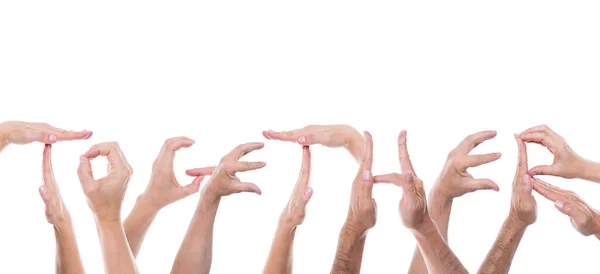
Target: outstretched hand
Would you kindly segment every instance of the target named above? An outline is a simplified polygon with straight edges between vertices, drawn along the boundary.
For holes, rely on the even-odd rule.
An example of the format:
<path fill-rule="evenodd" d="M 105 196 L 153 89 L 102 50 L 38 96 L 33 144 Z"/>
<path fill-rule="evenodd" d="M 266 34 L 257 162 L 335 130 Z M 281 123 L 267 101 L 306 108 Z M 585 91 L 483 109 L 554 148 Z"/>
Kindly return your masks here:
<path fill-rule="evenodd" d="M 40 195 L 45 204 L 45 213 L 48 222 L 58 228 L 66 222 L 70 222 L 70 214 L 65 206 L 54 177 L 51 156 L 51 145 L 46 144 L 43 153 L 43 183 L 39 188 Z"/>
<path fill-rule="evenodd" d="M 309 146 L 304 146 L 303 148 L 302 164 L 299 176 L 289 201 L 282 215 L 282 220 L 294 227 L 303 223 L 306 212 L 306 207 L 313 193 L 313 189 L 309 186 L 309 182 L 311 169 L 311 156 Z"/>
<path fill-rule="evenodd" d="M 46 123 L 33 123 L 18 121 L 10 121 L 0 124 L 0 139 L 6 143 L 21 144 L 28 144 L 34 142 L 38 142 L 48 144 L 52 144 L 61 141 L 79 140 L 88 139 L 94 134 L 90 131 L 70 131 L 54 127 Z"/>
<path fill-rule="evenodd" d="M 364 133 L 366 141 L 364 156 L 352 186 L 350 205 L 346 223 L 348 225 L 355 229 L 357 233 L 362 234 L 366 232 L 376 224 L 377 208 L 375 200 L 372 197 L 372 192 L 374 181 L 371 170 L 372 169 L 373 155 L 373 143 L 372 138 L 369 132 Z"/>

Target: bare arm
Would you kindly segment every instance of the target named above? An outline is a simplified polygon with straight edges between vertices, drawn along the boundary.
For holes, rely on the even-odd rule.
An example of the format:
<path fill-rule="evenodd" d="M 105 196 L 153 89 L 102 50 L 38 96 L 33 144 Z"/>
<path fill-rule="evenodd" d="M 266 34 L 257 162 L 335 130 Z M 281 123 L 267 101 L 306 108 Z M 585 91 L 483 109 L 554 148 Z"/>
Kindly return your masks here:
<path fill-rule="evenodd" d="M 103 256 L 105 263 L 106 273 L 124 274 L 129 273 L 138 273 L 134 257 L 129 247 L 122 224 L 120 220 L 98 220 L 97 223 L 98 232 L 103 252 Z"/>
<path fill-rule="evenodd" d="M 76 274 L 85 273 L 81 260 L 72 224 L 69 221 L 61 225 L 56 226 L 54 230 L 55 234 L 57 254 L 56 257 L 56 273 L 61 274 L 78 273 Z"/>
<path fill-rule="evenodd" d="M 495 242 L 484 261 L 478 273 L 482 274 L 491 273 L 508 273 L 511 263 L 520 242 L 525 232 L 527 226 L 521 221 L 513 217 L 509 216 L 505 221 Z"/>
<path fill-rule="evenodd" d="M 203 192 L 195 212 L 180 248 L 177 254 L 171 273 L 199 273 L 206 274 L 210 272 L 212 257 L 212 251 L 213 231 L 216 215 L 220 201 L 220 199 L 213 196 L 207 195 Z"/>
<path fill-rule="evenodd" d="M 144 198 L 140 196 L 136 201 L 134 207 L 126 219 L 124 223 L 124 229 L 126 237 L 134 257 L 138 257 L 137 256 L 141 247 L 146 234 L 157 214 L 158 210 L 155 209 L 147 203 L 145 202 Z"/>
<path fill-rule="evenodd" d="M 422 224 L 413 230 L 413 234 L 414 234 L 421 253 L 427 266 L 429 273 L 469 273 L 452 251 L 447 244 L 438 230 L 434 222 L 427 216 Z"/>
<path fill-rule="evenodd" d="M 350 224 L 346 224 L 341 230 L 333 266 L 331 273 L 334 274 L 360 273 L 363 252 L 366 239 L 366 234 L 362 235 L 359 231 Z"/>
<path fill-rule="evenodd" d="M 296 231 L 296 227 L 285 221 L 281 220 L 276 232 L 264 271 L 265 274 L 291 274 L 293 269 L 292 267 L 293 257 L 293 244 Z"/>
<path fill-rule="evenodd" d="M 216 169 L 212 168 L 203 168 L 188 170 L 187 174 L 191 176 L 197 176 L 192 184 L 196 183 L 206 175 L 213 174 L 205 188 L 201 191 L 200 200 L 174 262 L 171 273 L 200 274 L 206 274 L 210 272 L 212 257 L 213 228 L 218 208 L 222 197 L 241 192 L 252 192 L 257 194 L 261 194 L 261 190 L 255 184 L 249 183 L 242 183 L 235 173 L 246 171 L 259 169 L 264 167 L 267 164 L 263 162 L 246 162 L 238 161 L 241 157 L 255 150 L 263 148 L 265 144 L 259 143 L 247 143 L 237 147 L 228 154 L 222 158 L 219 165 Z"/>

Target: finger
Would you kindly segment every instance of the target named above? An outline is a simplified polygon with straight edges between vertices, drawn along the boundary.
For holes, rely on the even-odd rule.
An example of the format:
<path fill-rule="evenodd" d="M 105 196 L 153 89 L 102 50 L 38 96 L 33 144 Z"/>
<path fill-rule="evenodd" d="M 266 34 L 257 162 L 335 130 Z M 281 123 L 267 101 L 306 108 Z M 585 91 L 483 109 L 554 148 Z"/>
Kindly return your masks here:
<path fill-rule="evenodd" d="M 302 145 L 305 146 L 317 144 L 324 143 L 327 141 L 322 139 L 325 137 L 321 137 L 320 139 L 316 136 L 312 134 L 303 134 L 305 135 L 301 135 L 297 138 L 297 142 Z"/>
<path fill-rule="evenodd" d="M 535 143 L 537 143 L 545 146 L 551 149 L 555 148 L 559 145 L 559 141 L 557 140 L 555 136 L 545 132 L 533 132 L 529 133 L 522 133 L 518 136 L 526 142 Z"/>
<path fill-rule="evenodd" d="M 303 155 L 301 168 L 298 181 L 297 187 L 304 188 L 308 187 L 310 177 L 311 167 L 311 157 L 310 148 L 307 146 L 303 146 Z"/>
<path fill-rule="evenodd" d="M 51 196 L 47 187 L 43 185 L 39 187 L 39 193 L 41 197 L 45 204 L 46 204 L 51 201 Z"/>
<path fill-rule="evenodd" d="M 529 128 L 520 134 L 528 133 L 543 132 L 553 135 L 558 135 L 552 129 L 546 125 L 540 125 Z"/>
<path fill-rule="evenodd" d="M 554 166 L 540 165 L 541 166 L 536 166 L 530 169 L 528 173 L 532 176 L 539 175 L 552 175 L 557 176 L 558 174 L 558 172 L 556 171 Z"/>
<path fill-rule="evenodd" d="M 311 198 L 313 193 L 313 189 L 310 187 L 306 187 L 303 192 L 303 196 L 302 201 L 304 202 L 304 206 L 305 205 L 309 202 Z"/>
<path fill-rule="evenodd" d="M 537 178 L 532 178 L 533 180 L 533 189 L 541 195 L 549 200 L 553 201 L 554 202 L 558 200 L 565 200 L 566 196 L 563 190 L 555 186 L 549 184 Z"/>
<path fill-rule="evenodd" d="M 572 217 L 572 216 L 574 212 L 573 207 L 570 205 L 561 200 L 556 200 L 555 202 L 555 206 L 560 212 L 564 214 Z"/>
<path fill-rule="evenodd" d="M 412 173 L 415 174 L 414 169 L 411 162 L 407 147 L 407 134 L 406 130 L 402 130 L 398 138 L 398 151 L 401 169 L 402 174 L 408 173 Z"/>
<path fill-rule="evenodd" d="M 483 142 L 490 139 L 494 138 L 497 134 L 497 132 L 495 131 L 482 131 L 470 135 L 465 138 L 457 147 L 457 151 L 461 152 L 461 154 L 467 154 L 473 149 Z"/>
<path fill-rule="evenodd" d="M 71 131 L 53 127 L 52 126 L 48 126 L 45 130 L 49 133 L 55 135 L 58 141 L 82 140 L 89 139 L 93 134 L 93 132 L 85 130 L 83 131 Z"/>
<path fill-rule="evenodd" d="M 232 161 L 239 160 L 241 157 L 255 150 L 261 149 L 265 146 L 264 145 L 263 143 L 255 142 L 251 142 L 253 143 L 248 143 L 240 145 L 235 148 L 228 154 L 223 158 Z"/>
<path fill-rule="evenodd" d="M 525 144 L 515 133 L 515 139 L 517 143 L 518 149 L 518 160 L 516 176 L 521 176 L 527 174 L 528 170 L 527 156 L 527 152 Z"/>
<path fill-rule="evenodd" d="M 192 182 L 189 184 L 185 186 L 183 186 L 183 190 L 185 194 L 190 195 L 195 193 L 198 192 L 201 183 L 205 177 L 203 176 L 199 176 L 195 178 L 194 178 Z"/>
<path fill-rule="evenodd" d="M 242 172 L 246 171 L 259 169 L 264 167 L 266 166 L 266 162 L 235 162 L 231 164 L 231 172 Z"/>
<path fill-rule="evenodd" d="M 189 176 L 207 176 L 212 175 L 215 170 L 218 167 L 213 166 L 211 167 L 207 167 L 190 169 L 186 170 L 186 174 Z"/>
<path fill-rule="evenodd" d="M 99 156 L 103 156 L 107 158 L 108 161 L 111 166 L 119 166 L 128 165 L 128 164 L 122 153 L 118 143 L 114 142 L 105 142 L 107 143 L 102 143 L 94 145 L 83 155 L 90 160 L 95 158 Z"/>
<path fill-rule="evenodd" d="M 51 145 L 47 144 L 46 144 L 44 148 L 43 155 L 43 182 L 45 186 L 49 189 L 51 189 L 55 190 L 56 188 L 55 178 L 53 172 L 51 156 Z"/>
<path fill-rule="evenodd" d="M 296 142 L 301 132 L 297 130 L 295 131 L 284 131 L 278 132 L 270 130 L 268 131 L 263 131 L 263 136 L 271 140 L 276 140 L 285 141 Z"/>
<path fill-rule="evenodd" d="M 404 183 L 404 176 L 400 174 L 396 173 L 390 173 L 392 174 L 387 174 L 374 176 L 374 183 L 391 183 L 400 186 Z"/>
<path fill-rule="evenodd" d="M 184 137 L 174 137 L 166 140 L 157 159 L 159 161 L 165 164 L 172 166 L 174 161 L 175 153 L 177 151 L 184 147 L 186 148 L 191 146 L 196 142 L 190 138 Z"/>
<path fill-rule="evenodd" d="M 485 164 L 498 160 L 501 156 L 501 153 L 488 153 L 490 154 L 472 155 L 466 155 L 461 162 L 462 168 L 466 168 L 479 166 Z"/>
<path fill-rule="evenodd" d="M 532 181 L 533 181 L 532 176 L 531 178 L 529 174 L 526 174 L 522 176 L 520 188 L 521 193 L 523 196 L 521 197 L 531 197 L 532 195 L 533 186 Z"/>
<path fill-rule="evenodd" d="M 190 169 L 186 170 L 186 174 L 190 176 L 205 176 L 212 175 L 217 167 L 213 166 L 211 167 L 207 167 Z"/>
<path fill-rule="evenodd" d="M 78 176 L 80 181 L 84 187 L 85 187 L 94 181 L 93 175 L 92 173 L 91 164 L 88 158 L 82 155 L 81 157 L 80 155 L 80 163 L 78 169 Z"/>
<path fill-rule="evenodd" d="M 238 193 L 241 192 L 250 192 L 255 193 L 259 195 L 262 193 L 259 187 L 256 185 L 252 183 L 242 182 L 244 183 L 236 182 L 238 183 L 234 183 L 233 187 Z"/>
<path fill-rule="evenodd" d="M 365 151 L 361 165 L 362 175 L 361 173 L 362 178 L 361 182 L 362 182 L 361 186 L 363 189 L 362 194 L 370 199 L 372 198 L 372 194 L 373 180 L 371 171 L 372 167 L 373 157 L 373 143 L 371 134 L 367 131 L 364 132 L 366 142 Z"/>
<path fill-rule="evenodd" d="M 466 182 L 466 186 L 471 190 L 473 191 L 480 190 L 490 190 L 499 191 L 499 187 L 496 183 L 489 179 L 471 179 Z"/>
<path fill-rule="evenodd" d="M 414 174 L 410 173 L 405 173 L 407 174 L 403 174 L 404 179 L 402 184 L 400 186 L 402 187 L 403 191 L 403 198 L 404 198 L 408 199 L 408 202 L 412 201 L 416 199 L 417 193 L 417 186 L 415 182 Z"/>

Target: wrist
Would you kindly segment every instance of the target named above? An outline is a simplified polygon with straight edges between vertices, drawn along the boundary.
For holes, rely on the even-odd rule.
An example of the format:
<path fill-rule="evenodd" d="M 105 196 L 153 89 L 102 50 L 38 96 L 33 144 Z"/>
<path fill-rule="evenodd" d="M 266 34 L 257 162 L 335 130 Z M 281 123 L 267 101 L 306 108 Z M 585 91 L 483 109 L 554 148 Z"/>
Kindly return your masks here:
<path fill-rule="evenodd" d="M 428 202 L 430 210 L 441 210 L 452 207 L 453 200 L 454 198 L 446 194 L 441 190 L 439 186 L 440 182 L 436 182 L 430 192 L 428 196 Z"/>
<path fill-rule="evenodd" d="M 203 209 L 208 209 L 217 208 L 220 202 L 221 198 L 221 197 L 209 191 L 204 191 L 207 189 L 205 188 L 201 193 L 199 202 L 198 203 L 198 208 Z"/>
<path fill-rule="evenodd" d="M 52 224 L 57 232 L 58 233 L 63 231 L 72 229 L 72 221 L 68 213 L 66 214 L 65 214 L 59 219 L 52 222 Z"/>
<path fill-rule="evenodd" d="M 511 212 L 505 221 L 505 225 L 509 227 L 510 229 L 515 230 L 523 230 L 529 226 L 529 224 L 517 216 L 516 213 Z"/>
<path fill-rule="evenodd" d="M 578 174 L 580 174 L 582 179 L 596 182 L 600 182 L 600 163 L 595 163 L 597 162 L 589 161 L 584 159 L 580 159 L 582 160 L 579 160 L 578 169 L 579 170 Z"/>
<path fill-rule="evenodd" d="M 143 215 L 152 214 L 157 214 L 159 210 L 163 208 L 163 206 L 152 203 L 152 199 L 144 192 L 145 193 L 140 194 L 136 200 L 132 212 L 139 212 L 145 214 Z"/>
<path fill-rule="evenodd" d="M 421 222 L 411 229 L 412 233 L 417 237 L 428 237 L 434 233 L 438 233 L 436 224 L 435 223 L 428 214 L 426 214 Z"/>
<path fill-rule="evenodd" d="M 341 236 L 351 239 L 355 239 L 358 240 L 365 236 L 367 231 L 364 230 L 359 228 L 359 227 L 355 222 L 347 220 L 344 224 L 342 228 Z"/>

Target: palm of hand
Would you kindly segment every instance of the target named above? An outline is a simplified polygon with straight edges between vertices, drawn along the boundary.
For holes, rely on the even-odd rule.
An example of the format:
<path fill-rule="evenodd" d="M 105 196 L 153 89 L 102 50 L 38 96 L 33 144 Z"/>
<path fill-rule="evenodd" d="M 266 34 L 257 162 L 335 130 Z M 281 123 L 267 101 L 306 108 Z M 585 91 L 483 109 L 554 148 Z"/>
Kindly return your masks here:
<path fill-rule="evenodd" d="M 174 173 L 173 170 L 162 170 L 160 169 L 153 172 L 146 192 L 153 204 L 157 205 L 159 207 L 163 207 L 180 199 L 188 195 L 178 182 Z"/>

